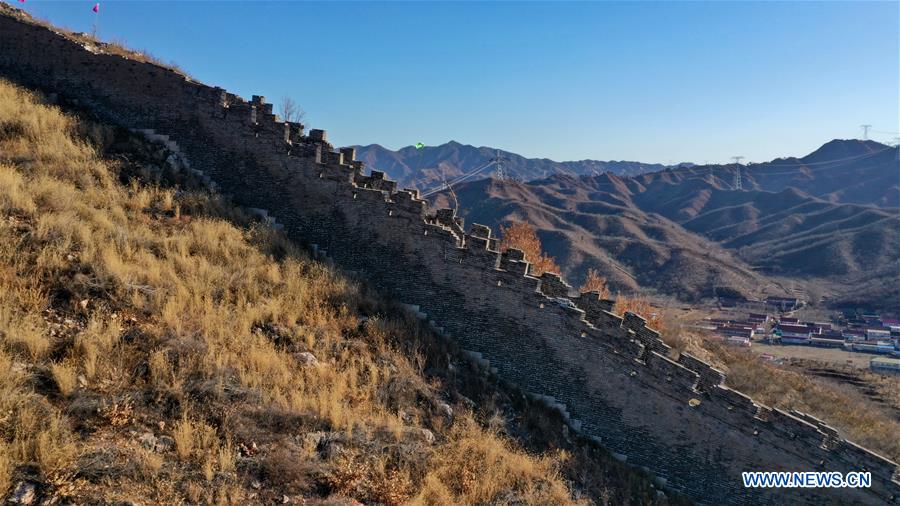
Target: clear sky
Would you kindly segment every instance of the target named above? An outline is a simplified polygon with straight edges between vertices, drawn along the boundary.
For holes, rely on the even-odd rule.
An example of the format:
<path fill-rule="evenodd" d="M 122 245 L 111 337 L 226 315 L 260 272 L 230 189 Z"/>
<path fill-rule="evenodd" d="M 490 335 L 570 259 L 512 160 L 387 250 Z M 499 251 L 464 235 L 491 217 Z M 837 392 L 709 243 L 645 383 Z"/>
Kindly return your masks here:
<path fill-rule="evenodd" d="M 290 95 L 306 110 L 305 124 L 329 131 L 329 140 L 338 145 L 378 143 L 394 149 L 420 141 L 432 146 L 449 140 L 501 148 L 527 156 L 567 160 L 591 158 L 656 162 L 723 162 L 738 154 L 754 161 L 807 153 L 830 139 L 861 137 L 860 124 L 871 124 L 877 132 L 900 131 L 900 2 L 545 2 L 440 3 L 436 2 L 320 2 L 104 1 L 99 16 L 99 35 L 178 63 L 198 79 L 246 97 L 260 93 L 277 105 L 279 97 Z M 76 31 L 91 31 L 93 0 L 7 2 Z M 890 141 L 896 133 L 872 133 L 874 140 Z"/>

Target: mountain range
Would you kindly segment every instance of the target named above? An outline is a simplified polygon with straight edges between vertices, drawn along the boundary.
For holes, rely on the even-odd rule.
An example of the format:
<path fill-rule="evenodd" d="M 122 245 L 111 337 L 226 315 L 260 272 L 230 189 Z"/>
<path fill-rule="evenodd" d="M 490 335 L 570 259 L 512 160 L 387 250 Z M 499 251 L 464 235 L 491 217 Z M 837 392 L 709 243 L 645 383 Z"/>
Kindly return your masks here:
<path fill-rule="evenodd" d="M 666 169 L 667 165 L 627 161 L 609 161 L 587 160 L 559 162 L 544 158 L 527 158 L 514 153 L 489 147 L 476 147 L 452 141 L 438 146 L 425 146 L 419 149 L 414 146 L 409 146 L 393 151 L 377 144 L 356 147 L 358 159 L 364 161 L 369 166 L 385 172 L 402 187 L 414 187 L 424 191 L 440 186 L 445 178 L 449 181 L 477 170 L 499 157 L 506 175 L 511 179 L 525 181 L 548 177 L 555 174 L 578 175 L 592 175 L 601 174 L 608 171 L 620 175 L 634 175 Z M 486 179 L 496 174 L 496 167 L 492 165 L 473 175 L 471 179 Z"/>
<path fill-rule="evenodd" d="M 690 300 L 726 293 L 746 295 L 785 294 L 793 285 L 840 303 L 900 307 L 900 223 L 898 149 L 870 141 L 832 140 L 804 158 L 782 158 L 765 164 L 676 167 L 629 177 L 610 172 L 589 176 L 560 173 L 532 181 L 484 179 L 454 185 L 460 213 L 467 221 L 496 226 L 514 221 L 527 221 L 535 227 L 548 253 L 555 257 L 569 280 L 578 285 L 589 267 L 601 271 L 617 291 L 654 291 Z M 431 197 L 433 206 L 444 207 L 453 203 L 448 191 L 441 191 Z M 742 190 L 733 189 L 739 168 Z"/>

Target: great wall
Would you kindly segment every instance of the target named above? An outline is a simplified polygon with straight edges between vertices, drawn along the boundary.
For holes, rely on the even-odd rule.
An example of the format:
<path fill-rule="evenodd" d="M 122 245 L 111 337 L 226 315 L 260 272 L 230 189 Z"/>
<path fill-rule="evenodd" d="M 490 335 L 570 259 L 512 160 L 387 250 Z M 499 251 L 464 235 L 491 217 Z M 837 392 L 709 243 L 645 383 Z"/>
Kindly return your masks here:
<path fill-rule="evenodd" d="M 684 352 L 676 362 L 667 356 L 669 348 L 639 316 L 627 314 L 623 319 L 609 312 L 613 304 L 593 293 L 571 296 L 572 289 L 555 275 L 531 276 L 519 250 L 500 254 L 490 228 L 474 224 L 468 231 L 450 209 L 430 214 L 415 190 L 400 190 L 379 171 L 366 175 L 352 148 L 333 149 L 322 130 L 305 131 L 302 124 L 278 121 L 271 104 L 256 96 L 248 102 L 222 89 L 201 84 L 167 68 L 104 52 L 102 45 L 86 43 L 26 19 L 23 12 L 0 5 L 0 75 L 92 111 L 105 120 L 176 143 L 195 169 L 238 203 L 277 220 L 291 238 L 326 252 L 342 269 L 359 272 L 382 291 L 428 315 L 441 332 L 460 343 L 502 379 L 559 407 L 574 430 L 594 439 L 620 459 L 654 473 L 658 483 L 709 504 L 812 503 L 877 504 L 897 502 L 900 491 L 897 464 L 840 437 L 834 429 L 806 414 L 769 408 L 724 385 L 724 374 Z M 744 489 L 741 471 L 871 471 L 871 489 Z M 337 64 L 333 69 L 353 78 L 351 69 Z"/>

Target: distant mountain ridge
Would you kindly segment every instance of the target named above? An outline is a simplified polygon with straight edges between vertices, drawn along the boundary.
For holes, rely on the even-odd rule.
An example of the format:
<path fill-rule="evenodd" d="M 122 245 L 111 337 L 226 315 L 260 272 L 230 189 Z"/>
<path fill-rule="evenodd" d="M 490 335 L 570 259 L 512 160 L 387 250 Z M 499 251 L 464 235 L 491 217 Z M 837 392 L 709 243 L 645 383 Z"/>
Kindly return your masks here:
<path fill-rule="evenodd" d="M 900 160 L 897 147 L 892 147 L 869 140 L 844 140 L 836 139 L 826 143 L 815 151 L 803 157 L 778 158 L 769 162 L 744 165 L 740 167 L 742 188 L 776 192 L 792 187 L 810 195 L 832 202 L 874 205 L 881 207 L 900 207 Z M 713 178 L 716 187 L 731 189 L 738 166 L 734 164 L 696 166 L 637 176 L 636 180 L 644 184 L 660 179 L 684 180 Z"/>
<path fill-rule="evenodd" d="M 489 147 L 477 147 L 451 141 L 438 146 L 426 146 L 421 149 L 409 146 L 394 151 L 377 144 L 357 146 L 357 159 L 364 161 L 368 167 L 385 172 L 392 179 L 396 180 L 401 187 L 413 187 L 424 190 L 441 185 L 443 178 L 449 180 L 472 172 L 488 163 L 499 154 L 503 161 L 504 170 L 510 178 L 525 181 L 543 178 L 558 174 L 578 176 L 583 175 L 597 175 L 608 171 L 620 175 L 636 175 L 678 166 L 627 161 L 610 161 L 588 160 L 558 162 L 544 158 L 527 158 L 517 154 Z M 471 179 L 487 179 L 496 171 L 491 167 L 476 175 Z M 689 166 L 694 164 L 679 164 Z"/>
<path fill-rule="evenodd" d="M 421 149 L 409 146 L 393 151 L 377 144 L 356 147 L 358 159 L 374 170 L 383 171 L 402 187 L 417 188 L 423 191 L 442 187 L 444 180 L 450 181 L 470 173 L 466 181 L 491 178 L 497 174 L 494 165 L 477 171 L 499 155 L 503 160 L 504 173 L 511 179 L 528 182 L 559 175 L 597 177 L 609 173 L 619 176 L 631 176 L 642 182 L 663 178 L 685 179 L 713 177 L 716 187 L 731 188 L 737 165 L 731 164 L 698 165 L 686 162 L 670 166 L 636 161 L 609 161 L 587 160 L 558 162 L 544 158 L 526 158 L 517 154 L 489 147 L 476 147 L 452 141 L 438 146 L 426 146 Z M 846 140 L 834 139 L 806 156 L 778 158 L 769 162 L 741 165 L 743 188 L 777 192 L 791 186 L 827 201 L 877 205 L 881 207 L 900 207 L 900 172 L 897 149 L 871 140 Z"/>
<path fill-rule="evenodd" d="M 606 173 L 594 177 L 558 174 L 528 183 L 490 180 L 469 182 L 454 187 L 460 203 L 460 213 L 469 221 L 495 226 L 522 219 L 535 227 L 550 254 L 556 257 L 568 278 L 578 283 L 590 267 L 600 270 L 617 290 L 653 290 L 690 300 L 730 291 L 748 295 L 786 291 L 794 282 L 824 292 L 833 300 L 900 308 L 900 208 L 896 203 L 900 181 L 896 149 L 870 141 L 832 141 L 805 157 L 780 159 L 769 163 L 740 166 L 743 191 L 732 189 L 737 166 L 699 166 L 666 170 L 629 177 Z M 451 200 L 441 192 L 432 199 L 435 206 L 447 206 Z"/>

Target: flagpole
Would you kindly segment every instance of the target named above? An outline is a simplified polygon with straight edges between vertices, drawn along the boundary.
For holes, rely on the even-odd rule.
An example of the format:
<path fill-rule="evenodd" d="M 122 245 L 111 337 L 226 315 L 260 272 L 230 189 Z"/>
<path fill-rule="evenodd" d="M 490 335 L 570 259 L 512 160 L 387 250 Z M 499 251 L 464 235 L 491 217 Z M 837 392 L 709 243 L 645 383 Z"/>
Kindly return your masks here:
<path fill-rule="evenodd" d="M 99 7 L 99 3 L 96 3 L 92 9 L 95 15 L 93 26 L 92 37 L 93 35 L 94 40 L 99 41 L 98 37 L 99 15 L 100 10 Z"/>

